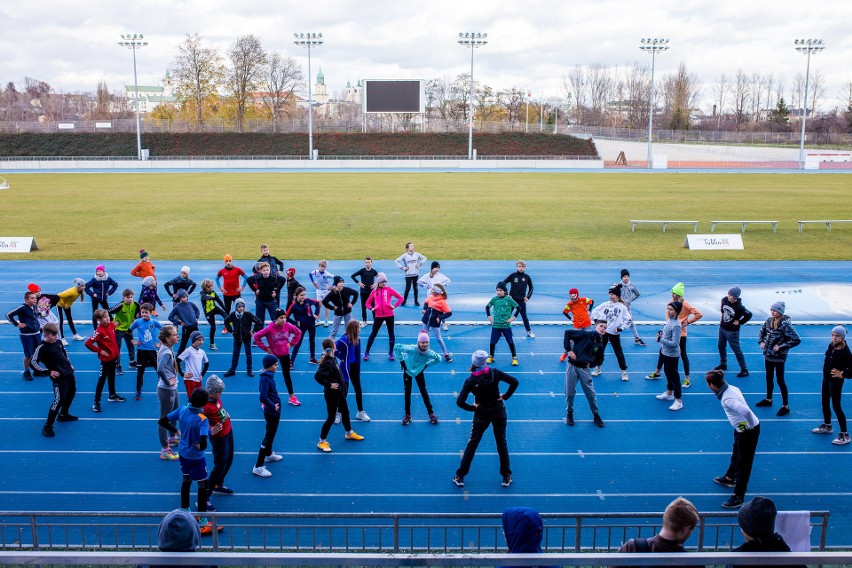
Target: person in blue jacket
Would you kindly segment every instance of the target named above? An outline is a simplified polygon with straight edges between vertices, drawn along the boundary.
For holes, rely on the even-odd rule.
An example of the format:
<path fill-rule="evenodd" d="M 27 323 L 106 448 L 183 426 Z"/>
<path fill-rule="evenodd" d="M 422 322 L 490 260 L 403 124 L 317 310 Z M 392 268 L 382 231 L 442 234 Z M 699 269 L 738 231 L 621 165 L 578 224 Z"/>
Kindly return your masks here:
<path fill-rule="evenodd" d="M 541 544 L 543 537 L 543 523 L 539 513 L 532 509 L 524 507 L 507 508 L 502 515 L 503 532 L 510 554 L 542 554 Z M 540 566 L 537 568 L 557 568 L 552 566 Z M 531 567 L 519 567 L 523 568 L 533 568 Z"/>
<path fill-rule="evenodd" d="M 108 298 L 118 289 L 118 283 L 108 275 L 103 264 L 96 267 L 94 277 L 87 282 L 84 289 L 85 293 L 91 298 L 93 315 L 92 320 L 93 328 L 97 328 L 98 324 L 94 316 L 94 312 L 98 309 L 109 310 Z"/>

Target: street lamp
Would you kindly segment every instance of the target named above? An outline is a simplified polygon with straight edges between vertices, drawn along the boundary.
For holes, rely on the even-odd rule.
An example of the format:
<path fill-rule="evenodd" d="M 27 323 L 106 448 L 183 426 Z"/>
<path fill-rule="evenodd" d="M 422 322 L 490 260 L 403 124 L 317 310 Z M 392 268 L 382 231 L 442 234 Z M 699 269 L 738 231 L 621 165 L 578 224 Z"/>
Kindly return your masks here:
<path fill-rule="evenodd" d="M 314 154 L 312 136 L 312 107 L 313 105 L 311 83 L 311 48 L 324 44 L 322 33 L 294 33 L 294 44 L 307 48 L 308 52 L 308 108 L 309 112 L 308 117 L 309 139 L 309 159 L 314 160 Z"/>
<path fill-rule="evenodd" d="M 810 58 L 811 54 L 826 49 L 822 39 L 798 39 L 794 41 L 795 50 L 807 55 L 807 60 L 805 80 L 805 87 L 802 105 L 802 115 L 800 145 L 799 161 L 801 170 L 805 167 L 804 147 L 805 139 L 805 130 L 807 111 L 807 103 L 809 79 L 809 74 Z"/>
<path fill-rule="evenodd" d="M 143 34 L 121 34 L 122 41 L 118 42 L 119 45 L 129 48 L 133 54 L 133 65 L 135 92 L 135 107 L 136 123 L 137 145 L 137 159 L 142 160 L 141 138 L 140 127 L 139 94 L 137 75 L 136 54 L 136 50 L 149 44 L 143 40 Z"/>
<path fill-rule="evenodd" d="M 648 136 L 647 169 L 651 169 L 652 165 L 652 135 L 654 103 L 654 82 L 655 56 L 657 52 L 662 52 L 669 49 L 669 40 L 661 38 L 644 38 L 640 40 L 640 50 L 652 54 L 652 62 L 650 86 L 649 107 Z"/>
<path fill-rule="evenodd" d="M 487 44 L 487 33 L 459 33 L 458 43 L 471 49 L 470 93 L 469 104 L 469 130 L 468 153 L 468 159 L 473 160 L 473 146 L 472 142 L 473 138 L 474 88 L 474 77 L 473 73 L 474 55 L 474 50 Z"/>

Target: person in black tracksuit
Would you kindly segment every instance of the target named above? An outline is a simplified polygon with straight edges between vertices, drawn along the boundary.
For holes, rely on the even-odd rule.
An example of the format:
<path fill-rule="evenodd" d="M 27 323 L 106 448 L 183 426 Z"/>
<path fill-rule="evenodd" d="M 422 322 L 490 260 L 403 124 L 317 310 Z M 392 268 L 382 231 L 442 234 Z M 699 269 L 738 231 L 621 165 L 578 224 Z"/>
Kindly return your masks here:
<path fill-rule="evenodd" d="M 235 375 L 241 349 L 245 350 L 247 375 L 253 378 L 252 365 L 252 335 L 263 327 L 262 322 L 253 314 L 246 309 L 245 301 L 241 298 L 237 298 L 234 303 L 234 311 L 225 318 L 224 325 L 225 330 L 233 336 L 233 348 L 231 366 L 224 374 L 225 377 L 230 377 Z"/>
<path fill-rule="evenodd" d="M 536 337 L 531 330 L 530 323 L 526 311 L 526 304 L 533 294 L 533 283 L 529 275 L 525 273 L 526 264 L 523 260 L 519 260 L 516 266 L 517 270 L 504 279 L 505 283 L 510 286 L 509 295 L 518 305 L 520 314 L 528 337 Z"/>
<path fill-rule="evenodd" d="M 732 287 L 721 301 L 721 318 L 718 336 L 718 349 L 720 357 L 720 364 L 714 368 L 718 370 L 727 370 L 727 345 L 730 345 L 740 367 L 740 371 L 736 376 L 741 378 L 749 375 L 743 353 L 740 344 L 740 331 L 743 325 L 750 321 L 753 315 L 749 310 L 745 308 L 740 298 L 741 292 L 740 287 Z"/>
<path fill-rule="evenodd" d="M 274 313 L 279 307 L 280 303 L 280 290 L 286 286 L 286 279 L 280 275 L 272 273 L 268 264 L 260 262 L 261 266 L 259 272 L 254 274 L 245 281 L 256 296 L 256 315 L 265 325 L 265 319 L 267 312 L 273 321 L 275 320 Z"/>
<path fill-rule="evenodd" d="M 306 337 L 309 339 L 310 358 L 309 364 L 318 364 L 315 351 L 316 325 L 321 309 L 321 303 L 311 298 L 307 298 L 306 291 L 304 287 L 300 287 L 294 291 L 293 301 L 290 305 L 287 311 L 287 318 L 303 332 L 296 346 L 291 350 L 290 359 L 291 365 L 294 363 L 300 349 Z"/>
<path fill-rule="evenodd" d="M 351 318 L 352 307 L 358 299 L 359 295 L 355 290 L 344 286 L 344 279 L 340 276 L 334 276 L 334 285 L 322 301 L 322 305 L 335 314 L 329 336 L 331 339 L 335 339 L 341 323 L 348 324 Z"/>
<path fill-rule="evenodd" d="M 516 390 L 519 384 L 517 379 L 497 369 L 486 366 L 488 355 L 485 351 L 480 350 L 473 353 L 472 358 L 471 374 L 465 381 L 456 402 L 459 407 L 474 413 L 470 436 L 460 464 L 452 483 L 460 487 L 464 486 L 464 478 L 468 473 L 477 448 L 486 429 L 491 424 L 500 461 L 500 471 L 503 486 L 508 487 L 512 482 L 509 454 L 506 438 L 507 415 L 504 404 Z M 473 406 L 466 402 L 470 393 L 474 393 L 475 401 Z M 500 381 L 510 386 L 504 393 L 500 393 Z"/>
<path fill-rule="evenodd" d="M 316 382 L 323 386 L 324 399 L 326 404 L 327 416 L 321 428 L 320 438 L 317 446 L 317 450 L 328 453 L 332 451 L 327 439 L 329 432 L 336 419 L 336 414 L 340 414 L 342 424 L 345 430 L 345 440 L 361 441 L 365 438 L 359 435 L 352 430 L 349 410 L 346 398 L 348 393 L 349 383 L 344 376 L 335 356 L 335 343 L 330 337 L 322 340 L 323 355 L 319 361 L 319 365 L 314 377 Z"/>
<path fill-rule="evenodd" d="M 842 392 L 844 380 L 852 377 L 852 353 L 846 340 L 847 330 L 842 326 L 835 326 L 831 332 L 831 340 L 826 351 L 823 365 L 822 398 L 823 423 L 811 432 L 818 434 L 832 434 L 831 417 L 831 409 L 834 409 L 840 431 L 833 444 L 838 445 L 845 445 L 850 443 L 850 437 L 848 433 L 846 416 L 841 406 Z"/>
<path fill-rule="evenodd" d="M 36 349 L 32 359 L 32 365 L 36 370 L 48 373 L 53 384 L 54 399 L 42 430 L 43 435 L 47 437 L 54 437 L 53 425 L 56 420 L 63 422 L 76 421 L 77 417 L 70 414 L 69 410 L 76 393 L 76 382 L 73 368 L 64 347 L 58 339 L 59 329 L 55 323 L 47 323 L 43 330 L 44 340 Z"/>
<path fill-rule="evenodd" d="M 367 313 L 366 302 L 375 286 L 375 280 L 379 272 L 372 268 L 372 257 L 365 257 L 365 267 L 356 272 L 351 275 L 352 280 L 358 285 L 361 303 L 362 319 L 362 325 L 367 322 Z"/>

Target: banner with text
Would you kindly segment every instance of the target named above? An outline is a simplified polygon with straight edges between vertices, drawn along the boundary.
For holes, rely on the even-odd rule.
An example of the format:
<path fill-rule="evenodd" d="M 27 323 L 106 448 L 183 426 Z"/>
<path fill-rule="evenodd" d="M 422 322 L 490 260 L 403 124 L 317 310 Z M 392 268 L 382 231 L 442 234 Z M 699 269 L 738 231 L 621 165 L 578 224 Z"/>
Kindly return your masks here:
<path fill-rule="evenodd" d="M 741 234 L 687 234 L 682 247 L 692 250 L 743 250 L 744 247 Z"/>
<path fill-rule="evenodd" d="M 39 250 L 34 237 L 0 237 L 0 253 L 29 253 L 34 250 Z"/>

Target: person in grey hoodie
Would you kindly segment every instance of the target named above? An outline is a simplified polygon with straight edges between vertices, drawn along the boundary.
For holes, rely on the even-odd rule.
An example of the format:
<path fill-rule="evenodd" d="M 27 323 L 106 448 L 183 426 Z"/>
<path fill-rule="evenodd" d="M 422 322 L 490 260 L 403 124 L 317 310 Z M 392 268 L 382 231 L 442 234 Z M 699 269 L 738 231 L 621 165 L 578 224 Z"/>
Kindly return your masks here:
<path fill-rule="evenodd" d="M 198 331 L 198 320 L 201 315 L 200 310 L 196 305 L 188 300 L 188 292 L 184 289 L 179 289 L 176 294 L 177 302 L 170 313 L 168 318 L 177 328 L 181 329 L 181 339 L 177 354 L 178 356 L 185 350 L 192 332 Z"/>
<path fill-rule="evenodd" d="M 784 375 L 785 364 L 788 352 L 792 348 L 800 344 L 801 340 L 792 325 L 790 317 L 785 315 L 786 306 L 784 302 L 775 302 L 770 309 L 770 316 L 763 325 L 759 333 L 758 342 L 764 356 L 766 375 L 766 397 L 757 403 L 756 407 L 767 407 L 772 406 L 772 395 L 774 388 L 774 378 L 777 382 L 782 396 L 782 405 L 776 416 L 784 416 L 789 414 L 788 391 Z"/>
<path fill-rule="evenodd" d="M 680 340 L 682 327 L 678 317 L 684 305 L 677 301 L 671 301 L 666 308 L 666 324 L 663 330 L 659 331 L 657 335 L 657 340 L 661 345 L 660 354 L 663 360 L 663 367 L 667 383 L 667 390 L 655 397 L 659 400 L 674 401 L 668 410 L 677 411 L 682 409 L 682 387 L 678 371 L 678 362 L 680 355 Z"/>
<path fill-rule="evenodd" d="M 631 319 L 630 328 L 634 336 L 634 340 L 635 344 L 642 346 L 646 345 L 639 335 L 635 322 L 632 317 L 632 312 L 631 305 L 634 300 L 638 299 L 641 294 L 637 287 L 630 281 L 630 272 L 626 269 L 622 269 L 620 273 L 621 281 L 621 299 L 624 304 L 631 313 Z"/>

